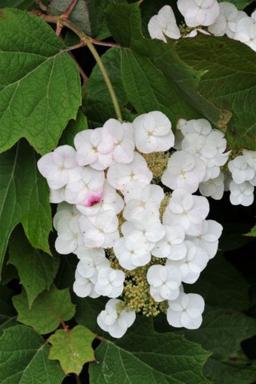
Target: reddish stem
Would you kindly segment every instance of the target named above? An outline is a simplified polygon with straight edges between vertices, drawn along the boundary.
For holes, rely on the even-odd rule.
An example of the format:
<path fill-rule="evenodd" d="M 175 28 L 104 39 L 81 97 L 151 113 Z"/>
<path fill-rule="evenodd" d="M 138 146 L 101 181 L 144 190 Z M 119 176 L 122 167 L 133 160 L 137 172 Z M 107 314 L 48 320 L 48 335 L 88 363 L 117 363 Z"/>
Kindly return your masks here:
<path fill-rule="evenodd" d="M 78 1 L 79 0 L 72 0 L 68 7 L 67 8 L 62 16 L 64 18 L 68 19 L 70 15 L 75 7 Z"/>
<path fill-rule="evenodd" d="M 61 320 L 60 322 L 65 332 L 70 332 L 69 328 L 64 321 L 65 320 Z"/>
<path fill-rule="evenodd" d="M 91 42 L 95 45 L 110 47 L 120 47 L 120 45 L 115 43 L 109 42 L 100 41 L 95 39 L 91 38 Z"/>
<path fill-rule="evenodd" d="M 78 0 L 72 0 L 71 2 L 64 12 L 61 16 L 58 22 L 57 21 L 56 30 L 56 35 L 59 36 L 60 36 L 63 26 L 61 20 L 68 20 L 70 15 L 75 7 L 77 3 Z"/>

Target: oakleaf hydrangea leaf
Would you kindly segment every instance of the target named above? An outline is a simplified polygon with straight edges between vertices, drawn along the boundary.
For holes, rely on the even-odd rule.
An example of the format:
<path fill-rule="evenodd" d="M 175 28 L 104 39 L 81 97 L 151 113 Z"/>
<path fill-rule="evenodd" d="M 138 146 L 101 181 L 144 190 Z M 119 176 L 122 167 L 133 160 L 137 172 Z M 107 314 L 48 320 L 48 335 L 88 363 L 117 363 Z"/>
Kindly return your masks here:
<path fill-rule="evenodd" d="M 0 339 L 0 382 L 3 384 L 32 384 L 30 383 L 39 384 L 61 384 L 64 377 L 64 375 L 57 362 L 51 361 L 48 358 L 49 348 L 44 339 L 30 328 L 25 326 L 18 325 L 6 329 Z"/>
<path fill-rule="evenodd" d="M 49 253 L 48 238 L 52 225 L 51 212 L 49 202 L 49 191 L 46 183 L 37 170 L 37 158 L 31 147 L 25 143 L 20 143 L 14 148 L 5 153 L 0 155 L 0 256 L 0 270 L 9 238 L 13 230 L 18 223 L 22 223 L 26 235 L 33 246 Z"/>
<path fill-rule="evenodd" d="M 219 309 L 220 308 L 208 308 L 204 316 L 204 320 L 202 325 L 199 329 L 192 331 L 187 330 L 183 332 L 188 339 L 201 344 L 206 349 L 210 351 L 223 360 L 236 355 L 241 349 L 240 345 L 242 341 L 255 335 L 256 327 L 256 323 L 254 319 L 242 313 L 236 311 Z"/>
<path fill-rule="evenodd" d="M 49 341 L 52 345 L 50 350 L 49 357 L 52 360 L 59 360 L 63 371 L 67 374 L 71 373 L 75 373 L 79 375 L 81 371 L 84 364 L 91 361 L 95 360 L 94 351 L 91 344 L 95 337 L 95 334 L 88 329 L 79 325 L 70 330 L 57 330 L 49 339 Z"/>
<path fill-rule="evenodd" d="M 191 40 L 189 45 L 186 39 L 182 39 L 176 43 L 175 50 L 182 61 L 196 70 L 205 71 L 200 81 L 199 88 L 199 92 L 213 103 L 221 108 L 229 109 L 232 113 L 232 118 L 226 131 L 227 138 L 229 142 L 230 148 L 244 148 L 256 150 L 256 112 L 254 107 L 254 103 L 256 95 L 256 76 L 255 53 L 253 50 L 237 41 L 223 37 L 222 38 L 200 36 Z"/>
<path fill-rule="evenodd" d="M 81 90 L 79 74 L 75 63 L 64 49 L 64 45 L 57 37 L 51 27 L 38 17 L 17 9 L 5 9 L 1 10 L 0 25 L 1 32 L 0 39 L 0 132 L 1 138 L 0 153 L 10 148 L 22 137 L 26 138 L 35 149 L 41 153 L 48 152 L 56 146 L 62 132 L 70 119 L 75 118 L 78 108 L 81 103 Z"/>
<path fill-rule="evenodd" d="M 150 325 L 149 321 L 141 320 L 140 324 L 137 323 L 123 338 L 114 343 L 110 341 L 105 341 L 100 345 L 96 351 L 96 357 L 100 364 L 90 365 L 90 375 L 92 384 L 100 383 L 107 384 L 111 374 L 111 384 L 118 384 L 121 382 L 132 384 L 154 384 L 158 383 L 175 384 L 198 384 L 209 383 L 202 373 L 202 369 L 210 354 L 204 350 L 200 345 L 185 340 L 182 336 L 172 333 L 158 333 L 154 331 Z"/>
<path fill-rule="evenodd" d="M 59 258 L 50 256 L 31 247 L 21 231 L 16 231 L 10 242 L 9 251 L 9 262 L 17 268 L 21 283 L 25 290 L 28 298 L 29 308 L 37 296 L 43 291 L 49 289 L 52 284 L 59 265 Z"/>
<path fill-rule="evenodd" d="M 20 322 L 33 327 L 39 334 L 46 334 L 55 330 L 62 321 L 71 319 L 74 316 L 75 308 L 70 299 L 69 289 L 58 290 L 54 286 L 50 291 L 46 291 L 40 294 L 29 309 L 28 299 L 24 290 L 20 295 L 14 296 L 13 301 L 14 305 L 18 313 L 18 319 Z"/>

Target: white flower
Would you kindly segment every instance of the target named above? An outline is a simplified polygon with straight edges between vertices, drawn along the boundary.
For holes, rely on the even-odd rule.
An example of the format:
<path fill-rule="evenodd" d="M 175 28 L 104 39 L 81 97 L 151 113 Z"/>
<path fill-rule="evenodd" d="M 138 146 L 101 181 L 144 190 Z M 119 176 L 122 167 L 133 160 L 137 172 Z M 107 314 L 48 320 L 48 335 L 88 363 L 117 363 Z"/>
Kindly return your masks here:
<path fill-rule="evenodd" d="M 173 133 L 171 129 L 171 123 L 169 119 L 162 112 L 158 111 L 153 111 L 139 116 L 133 121 L 136 148 L 143 153 L 150 153 L 155 152 L 166 151 L 170 149 L 174 144 L 174 137 Z"/>
<path fill-rule="evenodd" d="M 82 131 L 77 133 L 74 139 L 74 144 L 77 151 L 77 161 L 80 166 L 91 165 L 91 167 L 97 170 L 103 170 L 107 168 L 112 162 L 112 154 L 114 145 L 112 136 L 102 128 L 97 128 L 95 129 Z"/>
<path fill-rule="evenodd" d="M 248 16 L 244 17 L 237 22 L 236 31 L 234 38 L 247 45 L 256 52 L 256 21 L 252 18 Z"/>
<path fill-rule="evenodd" d="M 117 338 L 121 338 L 126 332 L 129 327 L 134 323 L 136 316 L 135 311 L 131 311 L 126 309 L 121 309 L 123 304 L 122 300 L 114 299 L 110 299 L 105 306 L 105 310 L 101 311 L 97 318 L 97 322 L 100 328 L 109 333 L 112 337 Z"/>
<path fill-rule="evenodd" d="M 95 215 L 102 211 L 112 210 L 117 214 L 121 212 L 124 206 L 124 202 L 122 198 L 117 192 L 114 188 L 111 187 L 107 181 L 106 181 L 104 185 L 104 189 L 102 194 L 100 195 L 101 199 L 97 202 L 97 197 L 93 200 L 89 201 L 89 206 L 79 205 L 76 206 L 78 210 L 82 213 L 87 216 Z M 92 193 L 92 197 L 94 196 Z"/>
<path fill-rule="evenodd" d="M 255 169 L 251 168 L 247 161 L 247 158 L 243 155 L 239 156 L 228 162 L 228 169 L 230 170 L 233 179 L 236 184 L 240 184 L 251 180 L 255 177 Z"/>
<path fill-rule="evenodd" d="M 206 35 L 210 35 L 210 33 L 205 30 L 201 28 L 196 28 L 194 29 L 184 36 L 186 38 L 192 38 L 197 36 L 199 32 L 200 33 Z"/>
<path fill-rule="evenodd" d="M 228 161 L 229 152 L 225 153 L 224 152 L 226 148 L 226 140 L 223 133 L 215 129 L 210 131 L 207 135 L 203 134 L 197 132 L 187 133 L 183 140 L 181 144 L 182 150 L 183 150 L 197 156 L 202 160 L 205 165 L 206 169 L 205 175 L 203 181 L 207 181 L 214 178 L 218 177 L 220 173 L 220 166 L 223 166 Z"/>
<path fill-rule="evenodd" d="M 96 259 L 102 258 L 103 260 L 105 257 L 105 253 L 104 248 L 98 248 L 92 249 L 82 246 L 78 248 L 77 251 L 76 255 L 80 260 L 89 258 Z"/>
<path fill-rule="evenodd" d="M 110 297 L 111 298 L 115 298 L 121 295 L 123 288 L 125 277 L 125 276 L 124 272 L 120 270 L 116 270 L 110 267 L 104 267 L 99 270 L 96 283 L 95 286 L 95 290 L 98 294 Z"/>
<path fill-rule="evenodd" d="M 250 182 L 246 181 L 242 183 L 238 184 L 233 181 L 231 181 L 229 186 L 230 192 L 230 201 L 232 205 L 239 205 L 248 206 L 252 204 L 254 200 L 254 187 Z"/>
<path fill-rule="evenodd" d="M 186 24 L 190 27 L 204 26 L 208 26 L 214 23 L 218 16 L 220 11 L 218 2 L 215 0 L 178 0 L 177 5 L 179 10 L 184 17 Z"/>
<path fill-rule="evenodd" d="M 161 202 L 164 198 L 164 194 L 163 190 L 160 186 L 156 185 L 149 184 L 143 188 L 138 190 L 136 196 L 132 196 L 130 194 L 127 202 L 127 195 L 125 195 L 126 203 L 123 213 L 124 218 L 130 221 L 144 221 L 144 217 L 147 218 L 150 213 L 154 216 L 159 217 L 159 210 Z"/>
<path fill-rule="evenodd" d="M 75 253 L 78 247 L 83 244 L 83 240 L 82 235 L 79 224 L 79 220 L 80 216 L 79 212 L 73 207 L 66 204 L 62 204 L 58 206 L 58 210 L 54 218 L 53 223 L 54 227 L 56 230 L 58 235 L 55 243 L 55 247 L 58 253 L 63 254 Z"/>
<path fill-rule="evenodd" d="M 90 216 L 86 217 L 82 215 L 79 220 L 80 226 L 83 236 L 83 240 L 86 247 L 91 248 L 96 248 L 100 247 L 105 248 L 111 248 L 116 240 L 119 238 L 118 227 L 118 220 L 116 215 L 113 210 L 110 210 L 101 212 L 94 216 Z"/>
<path fill-rule="evenodd" d="M 65 199 L 68 203 L 73 204 L 80 205 L 86 207 L 90 207 L 97 203 L 101 201 L 103 193 L 103 187 L 105 179 L 104 172 L 102 171 L 97 171 L 88 166 L 88 167 L 82 167 L 81 178 L 77 181 L 67 184 L 65 192 Z"/>
<path fill-rule="evenodd" d="M 195 133 L 202 136 L 208 136 L 212 130 L 212 129 L 211 125 L 209 121 L 205 119 L 194 119 L 190 120 L 180 119 L 179 120 L 177 124 L 177 129 L 181 132 L 183 136 L 187 136 L 188 134 Z"/>
<path fill-rule="evenodd" d="M 139 220 L 132 222 L 128 222 L 128 221 L 122 224 L 121 229 L 124 236 L 129 236 L 133 233 L 136 232 L 140 232 L 145 239 L 147 242 L 148 240 L 148 245 L 151 249 L 153 248 L 155 244 L 154 243 L 160 240 L 164 237 L 165 233 L 165 228 L 161 223 L 159 219 L 153 219 L 145 217 L 144 216 L 145 220 L 139 221 Z"/>
<path fill-rule="evenodd" d="M 152 178 L 152 172 L 148 168 L 147 164 L 144 158 L 139 154 L 135 152 L 134 157 L 132 162 L 128 164 L 123 164 L 113 163 L 110 167 L 107 174 L 107 178 L 110 185 L 115 188 L 122 191 L 130 182 L 136 181 L 149 184 Z"/>
<path fill-rule="evenodd" d="M 166 234 L 165 237 L 156 244 L 152 251 L 152 255 L 156 257 L 163 258 L 167 258 L 171 260 L 178 260 L 183 259 L 186 255 L 187 250 L 184 242 L 185 238 L 185 233 L 183 228 L 177 225 L 170 226 L 166 225 L 164 226 Z"/>
<path fill-rule="evenodd" d="M 78 297 L 83 297 L 81 298 L 87 297 L 96 298 L 100 296 L 95 290 L 94 288 L 94 284 L 91 280 L 91 279 L 81 276 L 79 272 L 76 269 L 75 276 L 75 281 L 73 285 L 73 290 Z"/>
<path fill-rule="evenodd" d="M 181 275 L 179 269 L 174 267 L 170 267 L 166 265 L 153 265 L 148 269 L 147 276 L 147 280 L 150 286 L 150 293 L 155 301 L 160 302 L 165 300 L 169 300 L 177 298 L 180 292 L 181 279 Z"/>
<path fill-rule="evenodd" d="M 104 267 L 109 267 L 110 263 L 108 259 L 105 256 L 105 254 L 104 249 L 87 249 L 84 247 L 80 247 L 77 252 L 77 255 L 80 260 L 77 265 L 77 270 L 78 272 L 82 277 L 90 279 L 94 284 L 96 281 L 99 270 Z"/>
<path fill-rule="evenodd" d="M 169 301 L 169 306 L 167 312 L 167 319 L 168 323 L 174 327 L 180 328 L 183 327 L 189 329 L 195 329 L 199 328 L 202 322 L 202 313 L 204 310 L 204 306 L 205 306 L 203 298 L 200 295 L 191 293 L 187 294 L 181 292 L 178 298 L 173 301 Z"/>
<path fill-rule="evenodd" d="M 156 39 L 158 39 L 166 42 L 166 36 L 173 39 L 179 39 L 181 35 L 179 29 L 177 25 L 175 16 L 173 11 L 171 7 L 167 5 L 165 5 L 159 10 L 158 14 L 153 16 L 149 21 L 148 26 L 148 30 L 151 38 Z"/>
<path fill-rule="evenodd" d="M 218 248 L 218 241 L 222 233 L 223 228 L 222 225 L 217 222 L 213 220 L 204 220 L 201 226 L 199 234 L 195 237 L 190 238 L 194 243 L 198 247 L 203 249 L 208 255 L 209 259 L 211 259 L 216 255 Z"/>
<path fill-rule="evenodd" d="M 220 4 L 219 2 L 220 9 L 220 13 L 218 17 L 215 22 L 211 25 L 210 25 L 208 29 L 213 35 L 218 36 L 222 36 L 226 34 L 230 38 L 234 38 L 234 36 L 236 32 L 236 27 L 239 20 L 245 17 L 247 17 L 246 13 L 242 11 L 238 11 L 237 7 L 233 4 L 228 2 L 221 2 Z"/>
<path fill-rule="evenodd" d="M 112 156 L 114 161 L 120 163 L 130 163 L 133 159 L 135 146 L 133 138 L 133 127 L 131 123 L 122 123 L 115 119 L 108 119 L 103 126 L 103 133 L 107 132 L 111 136 L 113 141 L 113 145 Z"/>
<path fill-rule="evenodd" d="M 213 199 L 218 200 L 222 199 L 224 192 L 224 174 L 221 172 L 218 177 L 217 177 L 213 179 L 209 179 L 208 181 L 200 183 L 199 188 L 200 193 L 204 196 L 208 197 L 212 197 Z"/>
<path fill-rule="evenodd" d="M 246 150 L 244 149 L 242 152 L 249 166 L 250 167 L 255 170 L 256 173 L 256 151 Z"/>
<path fill-rule="evenodd" d="M 74 182 L 80 178 L 80 173 L 81 169 L 76 161 L 76 153 L 73 147 L 67 145 L 63 145 L 55 149 L 54 151 L 43 156 L 39 159 L 37 164 L 40 172 L 47 180 L 49 187 L 54 190 L 60 189 L 70 182 Z"/>
<path fill-rule="evenodd" d="M 150 251 L 152 246 L 146 239 L 144 235 L 139 231 L 133 231 L 128 235 L 121 238 L 115 242 L 113 249 L 117 259 L 118 259 L 120 265 L 124 268 L 128 270 L 132 270 L 138 267 L 146 265 L 150 261 L 151 257 Z"/>
<path fill-rule="evenodd" d="M 181 274 L 181 278 L 182 282 L 189 284 L 195 283 L 198 279 L 202 270 L 205 268 L 209 259 L 207 253 L 202 249 L 196 246 L 192 241 L 186 240 L 184 245 L 186 249 L 185 257 L 181 260 L 174 261 L 168 260 L 166 265 L 173 267 L 178 268 Z"/>
<path fill-rule="evenodd" d="M 178 151 L 173 153 L 169 159 L 167 168 L 164 172 L 161 179 L 162 183 L 172 189 L 176 189 L 181 188 L 191 193 L 195 192 L 198 188 L 200 182 L 204 179 L 205 175 L 205 166 L 203 162 L 198 157 L 184 151 Z"/>
<path fill-rule="evenodd" d="M 61 203 L 65 201 L 65 187 L 63 187 L 61 188 L 56 190 L 50 189 L 50 194 L 49 199 L 51 203 L 57 204 Z"/>
<path fill-rule="evenodd" d="M 191 235 L 195 235 L 200 233 L 201 225 L 203 221 L 207 216 L 209 212 L 209 205 L 208 201 L 205 197 L 199 196 L 195 196 L 190 194 L 184 190 L 178 189 L 173 192 L 170 201 L 165 211 L 163 216 L 163 220 L 164 224 L 171 225 L 179 225 L 183 227 L 186 234 Z"/>

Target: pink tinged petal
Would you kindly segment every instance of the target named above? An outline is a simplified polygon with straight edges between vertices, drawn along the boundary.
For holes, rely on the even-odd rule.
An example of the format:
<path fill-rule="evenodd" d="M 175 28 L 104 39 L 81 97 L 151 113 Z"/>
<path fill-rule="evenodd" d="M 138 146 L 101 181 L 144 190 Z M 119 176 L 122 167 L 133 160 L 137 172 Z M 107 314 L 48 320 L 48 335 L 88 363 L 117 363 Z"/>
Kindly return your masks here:
<path fill-rule="evenodd" d="M 88 196 L 86 201 L 84 205 L 86 206 L 84 207 L 91 207 L 95 205 L 100 203 L 102 201 L 103 193 L 89 193 L 89 196 Z"/>

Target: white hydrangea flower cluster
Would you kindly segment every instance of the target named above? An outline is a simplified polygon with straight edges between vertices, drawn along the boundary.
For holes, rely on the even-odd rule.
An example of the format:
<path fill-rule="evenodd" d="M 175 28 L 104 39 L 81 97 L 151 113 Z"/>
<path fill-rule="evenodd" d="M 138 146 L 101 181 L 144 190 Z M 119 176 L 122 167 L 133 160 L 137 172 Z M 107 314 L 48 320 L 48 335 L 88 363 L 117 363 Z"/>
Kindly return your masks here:
<path fill-rule="evenodd" d="M 243 11 L 239 11 L 234 4 L 227 2 L 222 2 L 218 3 L 217 0 L 178 0 L 177 3 L 178 8 L 184 19 L 186 26 L 178 27 L 174 13 L 171 6 L 167 5 L 161 8 L 158 13 L 151 18 L 148 24 L 148 30 L 151 38 L 158 39 L 166 42 L 166 38 L 177 39 L 184 37 L 195 37 L 198 32 L 210 35 L 219 36 L 227 36 L 232 39 L 239 41 L 247 45 L 256 52 L 256 10 L 249 16 Z"/>
<path fill-rule="evenodd" d="M 100 128 L 79 132 L 74 139 L 74 147 L 64 145 L 45 155 L 38 162 L 39 171 L 46 178 L 50 189 L 51 202 L 59 204 L 53 223 L 57 233 L 55 248 L 61 254 L 75 253 L 79 260 L 75 274 L 74 291 L 78 296 L 96 298 L 103 295 L 109 298 L 105 310 L 100 313 L 97 320 L 100 327 L 114 337 L 121 337 L 133 323 L 137 312 L 150 316 L 155 316 L 162 311 L 166 313 L 169 324 L 175 327 L 197 328 L 201 325 L 204 301 L 198 294 L 184 293 L 183 283 L 192 284 L 196 282 L 209 260 L 215 256 L 223 227 L 214 220 L 207 220 L 209 205 L 206 195 L 220 200 L 224 191 L 224 175 L 222 170 L 228 160 L 229 154 L 226 150 L 226 141 L 222 132 L 212 128 L 209 122 L 204 119 L 186 121 L 182 119 L 178 123 L 175 139 L 170 121 L 162 112 L 154 111 L 139 116 L 131 123 L 123 123 L 111 118 Z M 256 154 L 250 151 L 243 151 L 243 155 L 227 163 L 233 179 L 230 183 L 231 202 L 244 204 L 248 194 L 247 184 L 254 187 L 256 178 Z M 193 194 L 199 190 L 203 196 Z M 235 191 L 234 184 L 239 190 L 239 194 Z"/>
<path fill-rule="evenodd" d="M 231 175 L 227 182 L 227 188 L 230 192 L 230 200 L 233 205 L 239 205 L 248 206 L 252 204 L 254 200 L 254 188 L 256 185 L 256 151 L 245 150 L 242 150 L 242 154 L 229 161 L 228 166 Z"/>

